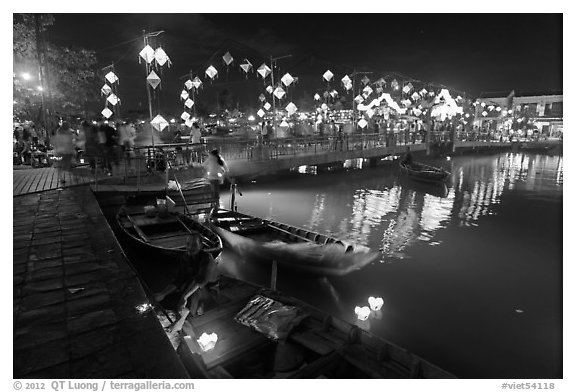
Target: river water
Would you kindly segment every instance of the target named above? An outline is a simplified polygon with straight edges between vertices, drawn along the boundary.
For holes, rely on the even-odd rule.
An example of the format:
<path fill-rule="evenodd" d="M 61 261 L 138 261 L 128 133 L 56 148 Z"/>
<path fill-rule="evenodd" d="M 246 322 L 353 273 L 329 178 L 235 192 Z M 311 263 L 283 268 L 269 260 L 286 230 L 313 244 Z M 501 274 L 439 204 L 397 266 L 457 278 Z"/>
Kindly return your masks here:
<path fill-rule="evenodd" d="M 438 162 L 452 173 L 446 187 L 426 186 L 403 178 L 393 163 L 371 168 L 355 169 L 309 174 L 314 169 L 300 168 L 303 173 L 271 181 L 251 183 L 242 187 L 243 196 L 238 197 L 239 211 L 328 234 L 383 250 L 380 261 L 342 277 L 316 278 L 279 270 L 278 288 L 287 294 L 298 297 L 393 342 L 463 378 L 562 378 L 562 221 L 563 157 L 509 152 L 492 155 L 469 155 Z M 270 271 L 264 266 L 237 259 L 228 252 L 224 255 L 224 268 L 230 274 L 262 284 L 269 282 Z M 383 311 L 364 322 L 357 321 L 354 307 L 367 305 L 369 296 L 383 297 Z M 222 204 L 228 206 L 229 195 L 223 195 Z M 351 166 L 361 166 L 361 160 Z"/>

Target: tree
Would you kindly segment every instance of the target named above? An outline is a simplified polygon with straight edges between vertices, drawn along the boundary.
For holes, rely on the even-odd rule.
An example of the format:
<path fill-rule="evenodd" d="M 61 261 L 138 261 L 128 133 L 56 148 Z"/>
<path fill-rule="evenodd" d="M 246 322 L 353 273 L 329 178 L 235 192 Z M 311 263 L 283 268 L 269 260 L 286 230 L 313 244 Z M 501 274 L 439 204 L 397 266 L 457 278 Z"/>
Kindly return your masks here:
<path fill-rule="evenodd" d="M 96 79 L 96 66 L 97 62 L 95 52 L 81 48 L 63 47 L 44 41 L 46 31 L 55 23 L 55 18 L 51 15 L 15 14 L 13 18 L 13 57 L 14 81 L 13 85 L 14 95 L 14 116 L 22 120 L 32 120 L 38 122 L 43 121 L 42 110 L 43 102 L 45 109 L 50 109 L 51 119 L 73 115 L 89 116 L 93 113 L 86 113 L 87 102 L 98 100 L 99 86 Z M 41 58 L 44 65 L 44 82 L 44 94 L 38 90 Z M 26 80 L 21 77 L 21 72 L 26 72 L 31 76 L 31 80 Z"/>

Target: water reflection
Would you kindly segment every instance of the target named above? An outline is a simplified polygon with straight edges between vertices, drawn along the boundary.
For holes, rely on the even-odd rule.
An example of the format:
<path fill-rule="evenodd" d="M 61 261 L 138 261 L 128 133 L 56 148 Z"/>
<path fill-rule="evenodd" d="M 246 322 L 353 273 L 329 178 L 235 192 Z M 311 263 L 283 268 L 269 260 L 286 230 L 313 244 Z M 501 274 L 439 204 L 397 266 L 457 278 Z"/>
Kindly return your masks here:
<path fill-rule="evenodd" d="M 464 377 L 557 377 L 559 373 L 554 361 L 561 348 L 561 325 L 553 320 L 562 320 L 557 288 L 561 283 L 561 223 L 563 172 L 563 157 L 518 153 L 504 153 L 490 156 L 472 155 L 452 158 L 449 163 L 451 175 L 445 187 L 429 187 L 404 179 L 394 165 L 364 169 L 301 176 L 295 179 L 252 185 L 243 190 L 244 196 L 238 200 L 240 211 L 277 220 L 383 250 L 381 261 L 344 277 L 321 279 L 281 272 L 278 281 L 280 289 L 361 327 L 391 340 Z M 270 270 L 258 268 L 249 262 L 235 264 L 235 275 L 262 283 L 270 282 Z M 365 320 L 358 320 L 354 308 L 368 305 L 367 298 L 378 295 L 385 299 L 385 306 Z M 530 309 L 519 320 L 514 309 Z M 488 332 L 481 337 L 473 331 L 479 328 Z"/>
<path fill-rule="evenodd" d="M 452 173 L 448 186 L 432 186 L 415 183 L 400 176 L 393 170 L 381 170 L 382 175 L 377 177 L 365 175 L 370 170 L 360 170 L 341 174 L 345 179 L 334 177 L 329 183 L 324 176 L 313 176 L 322 191 L 293 191 L 298 199 L 299 214 L 309 217 L 303 221 L 289 223 L 383 250 L 382 262 L 406 259 L 406 249 L 419 242 L 426 242 L 431 245 L 437 245 L 442 242 L 436 238 L 437 233 L 452 222 L 459 226 L 471 227 L 478 226 L 480 218 L 498 213 L 494 206 L 499 204 L 504 193 L 520 187 L 525 191 L 550 187 L 561 187 L 563 182 L 563 157 L 534 155 L 519 153 L 506 153 L 498 156 L 480 157 L 455 157 L 450 162 Z M 283 220 L 285 206 L 274 202 L 269 192 L 268 208 L 265 215 L 274 219 Z M 347 161 L 349 167 L 358 167 L 360 160 Z M 254 211 L 261 215 L 263 211 Z"/>

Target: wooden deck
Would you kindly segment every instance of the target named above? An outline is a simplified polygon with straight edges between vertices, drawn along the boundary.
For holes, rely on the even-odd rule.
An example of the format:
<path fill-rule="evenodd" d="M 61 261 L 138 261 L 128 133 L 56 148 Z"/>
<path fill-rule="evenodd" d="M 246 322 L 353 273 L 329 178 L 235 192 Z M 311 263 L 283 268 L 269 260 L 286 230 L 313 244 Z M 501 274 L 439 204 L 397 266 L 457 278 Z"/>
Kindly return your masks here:
<path fill-rule="evenodd" d="M 23 195 L 43 191 L 91 183 L 108 177 L 101 170 L 95 177 L 88 167 L 77 167 L 71 172 L 65 172 L 65 184 L 58 183 L 58 170 L 52 167 L 44 168 L 21 168 L 13 170 L 13 196 Z"/>

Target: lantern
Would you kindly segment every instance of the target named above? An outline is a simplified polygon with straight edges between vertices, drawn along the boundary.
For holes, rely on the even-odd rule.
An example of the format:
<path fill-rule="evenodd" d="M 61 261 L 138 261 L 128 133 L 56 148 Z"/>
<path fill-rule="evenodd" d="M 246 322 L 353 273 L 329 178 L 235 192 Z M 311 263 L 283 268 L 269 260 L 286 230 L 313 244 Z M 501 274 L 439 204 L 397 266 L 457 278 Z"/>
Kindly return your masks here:
<path fill-rule="evenodd" d="M 368 298 L 368 302 L 370 306 L 370 309 L 374 311 L 377 311 L 381 309 L 383 305 L 383 299 L 380 297 L 372 297 L 372 296 Z"/>
<path fill-rule="evenodd" d="M 217 334 L 215 333 L 208 334 L 204 331 L 197 341 L 201 349 L 205 352 L 206 352 L 214 348 L 217 342 L 218 338 Z"/>
<path fill-rule="evenodd" d="M 361 307 L 357 306 L 355 308 L 355 313 L 357 316 L 358 320 L 364 321 L 367 320 L 370 314 L 370 308 L 366 306 Z"/>

